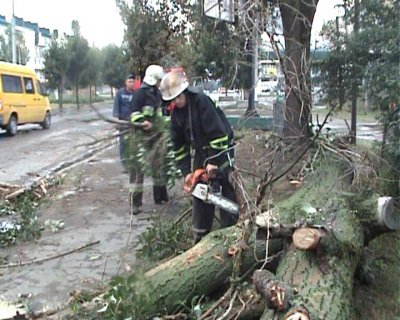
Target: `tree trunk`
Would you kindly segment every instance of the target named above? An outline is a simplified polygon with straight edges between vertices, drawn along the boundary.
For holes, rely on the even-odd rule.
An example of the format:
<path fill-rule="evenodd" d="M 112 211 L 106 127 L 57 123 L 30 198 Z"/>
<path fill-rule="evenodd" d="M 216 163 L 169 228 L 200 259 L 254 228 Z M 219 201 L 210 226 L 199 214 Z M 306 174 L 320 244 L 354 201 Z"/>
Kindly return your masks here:
<path fill-rule="evenodd" d="M 59 108 L 62 113 L 63 109 L 63 103 L 62 90 L 62 86 L 58 86 L 60 87 L 57 87 L 58 93 L 58 100 Z"/>
<path fill-rule="evenodd" d="M 368 196 L 346 193 L 346 183 L 340 184 L 337 179 L 335 187 L 328 187 L 330 179 L 325 177 L 326 182 L 316 182 L 310 187 L 295 194 L 293 199 L 280 207 L 276 220 L 284 222 L 300 221 L 300 217 L 308 222 L 305 227 L 298 228 L 293 232 L 292 239 L 287 241 L 287 245 L 274 277 L 267 275 L 267 279 L 260 280 L 260 276 L 256 277 L 258 283 L 276 281 L 280 288 L 285 288 L 284 292 L 289 292 L 288 287 L 296 294 L 290 296 L 290 301 L 283 301 L 281 304 L 288 307 L 272 310 L 268 306 L 261 319 L 354 319 L 352 304 L 353 279 L 365 246 L 373 238 L 382 233 L 400 229 L 400 220 L 398 214 L 393 213 L 393 204 L 391 198 L 379 197 L 374 194 Z M 266 297 L 265 290 L 260 292 Z M 310 225 L 311 221 L 315 223 L 314 227 Z M 291 227 L 283 230 L 290 231 Z M 320 194 L 324 191 L 325 197 Z"/>
<path fill-rule="evenodd" d="M 310 51 L 311 28 L 315 13 L 318 1 L 312 0 L 303 1 L 293 0 L 280 1 L 280 8 L 284 32 L 285 42 L 285 55 L 284 68 L 286 92 L 285 119 L 283 134 L 286 137 L 298 138 L 302 139 L 311 135 L 308 126 L 311 114 L 311 96 L 309 63 Z"/>
<path fill-rule="evenodd" d="M 193 297 L 198 296 L 207 295 L 227 284 L 230 277 L 233 271 L 233 255 L 238 249 L 238 239 L 241 231 L 237 226 L 231 227 L 215 231 L 206 236 L 195 246 L 181 255 L 160 265 L 145 274 L 148 279 L 152 288 L 157 294 L 154 295 L 154 309 L 151 311 L 166 310 L 171 313 L 178 304 L 186 301 L 190 301 Z M 242 266 L 242 270 L 249 270 L 256 262 L 256 257 L 260 260 L 265 257 L 265 241 L 255 241 L 254 236 L 245 252 Z M 272 255 L 282 249 L 282 241 L 278 240 L 269 241 L 268 253 Z"/>
<path fill-rule="evenodd" d="M 253 278 L 256 286 L 265 300 L 266 308 L 261 319 L 354 319 L 352 304 L 353 279 L 365 246 L 371 239 L 380 234 L 392 230 L 400 230 L 400 216 L 393 213 L 393 201 L 386 197 L 380 198 L 369 191 L 353 190 L 350 186 L 350 179 L 342 175 L 344 163 L 337 160 L 324 163 L 307 186 L 299 190 L 290 198 L 277 205 L 273 210 L 254 219 L 259 231 L 251 233 L 249 242 L 242 241 L 248 230 L 255 231 L 250 222 L 244 220 L 242 229 L 236 226 L 212 232 L 195 246 L 183 254 L 163 263 L 145 274 L 151 289 L 148 314 L 171 313 L 181 304 L 187 303 L 195 297 L 208 296 L 216 290 L 224 289 L 231 278 L 237 281 L 238 277 L 237 258 L 242 257 L 240 270 L 247 275 L 261 260 L 280 252 L 280 261 L 275 273 L 264 271 L 256 271 Z M 268 241 L 255 240 L 254 234 L 263 234 Z M 275 270 L 274 266 L 268 265 L 269 270 Z"/>
<path fill-rule="evenodd" d="M 76 83 L 75 87 L 75 91 L 76 101 L 78 111 L 80 109 L 79 100 L 79 87 Z"/>

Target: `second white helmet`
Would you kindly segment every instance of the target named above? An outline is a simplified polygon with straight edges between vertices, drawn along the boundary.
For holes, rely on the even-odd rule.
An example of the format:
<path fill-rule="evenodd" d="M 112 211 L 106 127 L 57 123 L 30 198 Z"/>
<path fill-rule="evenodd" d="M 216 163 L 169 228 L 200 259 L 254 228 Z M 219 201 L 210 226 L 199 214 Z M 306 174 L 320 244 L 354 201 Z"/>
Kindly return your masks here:
<path fill-rule="evenodd" d="M 163 78 L 164 74 L 164 72 L 163 67 L 162 67 L 159 65 L 149 65 L 146 69 L 144 79 L 143 77 L 143 82 L 144 82 L 149 85 L 152 86 L 156 85 L 157 81 L 161 80 Z"/>
<path fill-rule="evenodd" d="M 189 83 L 184 73 L 175 71 L 171 71 L 164 76 L 162 80 L 160 85 L 160 89 L 162 96 L 163 100 L 168 101 L 172 100 L 179 96 L 183 91 L 189 87 Z"/>

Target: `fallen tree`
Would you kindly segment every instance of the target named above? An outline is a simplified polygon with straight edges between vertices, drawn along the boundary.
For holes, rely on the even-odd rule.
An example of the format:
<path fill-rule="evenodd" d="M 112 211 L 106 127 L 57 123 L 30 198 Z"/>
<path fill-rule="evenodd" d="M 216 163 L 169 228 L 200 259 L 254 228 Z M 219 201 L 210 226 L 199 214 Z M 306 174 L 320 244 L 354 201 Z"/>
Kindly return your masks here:
<path fill-rule="evenodd" d="M 250 215 L 236 226 L 212 232 L 195 246 L 181 255 L 163 263 L 145 274 L 146 286 L 133 286 L 137 296 L 146 295 L 146 302 L 140 311 L 147 315 L 179 313 L 174 319 L 178 319 L 183 305 L 187 308 L 193 307 L 194 298 L 200 306 L 202 298 L 218 291 L 228 290 L 217 303 L 218 307 L 211 307 L 212 311 L 206 311 L 200 319 L 211 319 L 219 314 L 222 319 L 238 318 L 261 319 L 352 319 L 352 298 L 353 280 L 365 246 L 375 237 L 383 233 L 400 229 L 399 215 L 393 211 L 393 203 L 390 197 L 380 197 L 369 188 L 355 188 L 352 184 L 353 174 L 342 175 L 350 168 L 339 160 L 325 162 L 303 182 L 303 187 L 287 200 L 254 219 Z M 244 279 L 248 279 L 254 269 L 258 269 L 254 276 L 254 284 L 262 298 L 257 300 L 266 305 L 262 315 L 260 309 L 245 312 L 255 304 L 247 305 L 241 297 L 242 293 L 239 283 Z M 274 264 L 265 264 L 266 258 L 281 253 L 278 267 Z M 113 309 L 117 306 L 121 302 L 116 300 Z M 258 294 L 252 290 L 253 297 Z"/>

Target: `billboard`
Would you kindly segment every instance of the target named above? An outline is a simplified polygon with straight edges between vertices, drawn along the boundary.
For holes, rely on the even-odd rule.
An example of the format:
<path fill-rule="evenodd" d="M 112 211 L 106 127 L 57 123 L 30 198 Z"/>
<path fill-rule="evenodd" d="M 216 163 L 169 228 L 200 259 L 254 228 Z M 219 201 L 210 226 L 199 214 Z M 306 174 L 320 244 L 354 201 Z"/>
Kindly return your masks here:
<path fill-rule="evenodd" d="M 224 20 L 230 22 L 234 22 L 234 0 L 204 0 L 204 14 L 209 17 L 217 19 Z"/>

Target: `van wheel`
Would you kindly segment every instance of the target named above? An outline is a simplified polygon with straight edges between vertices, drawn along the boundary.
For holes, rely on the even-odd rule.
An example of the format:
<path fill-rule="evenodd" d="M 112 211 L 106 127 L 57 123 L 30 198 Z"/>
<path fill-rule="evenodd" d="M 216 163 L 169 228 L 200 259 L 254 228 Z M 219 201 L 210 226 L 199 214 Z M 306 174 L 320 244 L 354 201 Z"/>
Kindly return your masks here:
<path fill-rule="evenodd" d="M 10 118 L 9 122 L 6 128 L 7 133 L 11 136 L 12 136 L 16 135 L 17 131 L 18 125 L 17 119 L 15 115 L 11 115 Z"/>
<path fill-rule="evenodd" d="M 51 125 L 51 116 L 50 112 L 46 112 L 46 115 L 43 122 L 39 125 L 41 125 L 43 129 L 49 129 Z"/>

